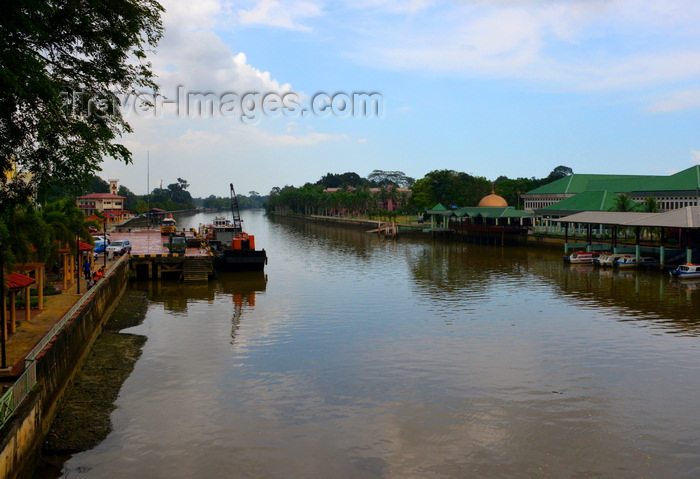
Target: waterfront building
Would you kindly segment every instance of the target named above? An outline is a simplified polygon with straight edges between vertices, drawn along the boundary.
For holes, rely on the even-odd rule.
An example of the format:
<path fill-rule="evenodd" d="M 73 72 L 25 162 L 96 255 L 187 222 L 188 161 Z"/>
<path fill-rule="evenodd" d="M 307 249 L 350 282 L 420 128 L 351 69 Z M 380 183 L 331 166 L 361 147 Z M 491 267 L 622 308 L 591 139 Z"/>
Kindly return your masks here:
<path fill-rule="evenodd" d="M 481 199 L 477 207 L 461 207 L 447 210 L 441 203 L 425 213 L 430 217 L 432 232 L 448 232 L 472 241 L 483 242 L 491 242 L 504 244 L 518 238 L 525 237 L 532 222 L 532 214 L 508 206 L 506 200 L 493 192 Z"/>
<path fill-rule="evenodd" d="M 86 217 L 88 217 L 97 211 L 105 214 L 110 222 L 117 221 L 121 221 L 129 212 L 123 208 L 126 198 L 116 194 L 118 187 L 118 180 L 114 180 L 110 179 L 110 193 L 94 193 L 78 197 L 76 201 L 77 206 L 85 213 Z"/>
<path fill-rule="evenodd" d="M 609 192 L 615 194 L 627 194 L 634 202 L 643 203 L 647 197 L 655 197 L 660 211 L 668 211 L 689 206 L 700 206 L 700 165 L 696 165 L 685 170 L 669 176 L 648 175 L 615 175 L 593 174 L 573 174 L 559 179 L 521 195 L 525 211 L 534 213 L 538 216 L 544 210 L 560 202 L 584 193 L 597 192 Z M 571 207 L 565 204 L 551 208 L 555 210 L 561 210 Z M 584 198 L 584 203 L 590 198 Z M 582 209 L 577 211 L 586 211 Z M 597 209 L 593 211 L 602 211 Z"/>

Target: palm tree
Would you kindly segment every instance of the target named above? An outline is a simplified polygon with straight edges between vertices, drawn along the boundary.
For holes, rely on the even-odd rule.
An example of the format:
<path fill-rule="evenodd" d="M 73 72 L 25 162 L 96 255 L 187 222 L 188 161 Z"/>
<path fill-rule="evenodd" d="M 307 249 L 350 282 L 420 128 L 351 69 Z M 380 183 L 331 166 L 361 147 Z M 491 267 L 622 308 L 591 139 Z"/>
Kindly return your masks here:
<path fill-rule="evenodd" d="M 6 212 L 4 221 L 9 233 L 7 240 L 7 246 L 10 250 L 16 262 L 45 261 L 50 258 L 52 247 L 51 234 L 40 214 L 30 203 L 15 208 Z"/>
<path fill-rule="evenodd" d="M 51 241 L 51 256 L 57 255 L 58 249 L 67 246 L 72 249 L 75 248 L 77 238 L 89 244 L 94 244 L 94 240 L 89 231 L 89 226 L 100 226 L 93 222 L 86 222 L 84 212 L 70 199 L 63 199 L 56 202 L 47 204 L 42 211 L 42 218 L 45 225 L 50 233 Z"/>
<path fill-rule="evenodd" d="M 637 209 L 638 204 L 631 200 L 629 196 L 623 193 L 618 195 L 615 199 L 614 206 L 609 211 L 624 212 L 631 212 Z"/>
<path fill-rule="evenodd" d="M 659 206 L 657 201 L 655 197 L 650 196 L 645 198 L 643 205 L 643 212 L 655 213 L 659 211 Z M 653 234 L 661 230 L 658 228 L 645 227 L 642 230 L 644 234 L 648 235 L 649 239 L 652 240 L 653 238 Z"/>
<path fill-rule="evenodd" d="M 658 202 L 655 197 L 650 196 L 646 198 L 643 205 L 643 208 L 644 212 L 655 213 L 659 211 L 659 206 Z"/>

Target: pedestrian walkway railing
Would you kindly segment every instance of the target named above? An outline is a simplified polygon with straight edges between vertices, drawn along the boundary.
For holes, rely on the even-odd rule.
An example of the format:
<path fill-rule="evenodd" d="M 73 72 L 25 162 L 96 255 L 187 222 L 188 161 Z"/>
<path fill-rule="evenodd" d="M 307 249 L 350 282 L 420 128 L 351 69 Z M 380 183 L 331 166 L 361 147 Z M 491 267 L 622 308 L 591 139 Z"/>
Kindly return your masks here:
<path fill-rule="evenodd" d="M 26 356 L 24 360 L 24 371 L 18 379 L 8 390 L 4 392 L 0 398 L 0 429 L 4 426 L 37 383 L 36 372 L 36 360 L 39 355 L 44 349 L 74 315 L 78 312 L 94 293 L 98 291 L 106 281 L 102 280 L 97 283 L 91 290 L 92 294 L 84 294 L 62 318 L 53 327 Z M 117 260 L 106 273 L 105 278 L 109 276 L 113 270 L 115 266 L 128 259 L 128 255 L 124 255 Z"/>
<path fill-rule="evenodd" d="M 2 428 L 11 417 L 19 406 L 36 384 L 36 363 L 32 362 L 25 370 L 15 383 L 4 393 L 0 399 L 0 428 Z"/>

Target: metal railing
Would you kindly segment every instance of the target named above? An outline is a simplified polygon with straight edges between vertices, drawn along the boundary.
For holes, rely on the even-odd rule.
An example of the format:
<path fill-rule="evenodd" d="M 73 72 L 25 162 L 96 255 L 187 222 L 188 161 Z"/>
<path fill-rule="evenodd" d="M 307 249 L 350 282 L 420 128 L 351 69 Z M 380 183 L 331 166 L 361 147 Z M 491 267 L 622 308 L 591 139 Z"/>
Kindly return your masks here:
<path fill-rule="evenodd" d="M 0 399 L 0 429 L 4 426 L 37 383 L 36 378 L 36 363 L 32 362 L 29 366 L 25 366 L 25 370 L 13 385 L 4 393 Z"/>
<path fill-rule="evenodd" d="M 114 267 L 125 261 L 128 255 L 124 255 L 116 261 L 106 273 L 105 278 L 97 283 L 90 291 L 85 293 L 61 319 L 52 328 L 27 355 L 24 360 L 24 371 L 14 384 L 0 397 L 0 429 L 4 426 L 37 383 L 36 372 L 36 358 L 80 308 L 84 305 L 95 292 L 102 288 L 105 283 L 104 279 L 111 275 Z"/>

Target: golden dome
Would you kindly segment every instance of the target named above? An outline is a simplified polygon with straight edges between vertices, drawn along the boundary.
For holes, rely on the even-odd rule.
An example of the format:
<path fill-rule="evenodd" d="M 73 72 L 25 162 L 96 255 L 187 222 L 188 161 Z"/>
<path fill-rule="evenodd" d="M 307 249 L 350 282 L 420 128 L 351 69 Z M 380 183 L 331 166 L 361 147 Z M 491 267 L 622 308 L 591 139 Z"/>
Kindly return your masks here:
<path fill-rule="evenodd" d="M 508 207 L 506 200 L 500 196 L 496 195 L 494 191 L 492 190 L 491 194 L 486 196 L 478 203 L 478 207 Z"/>

